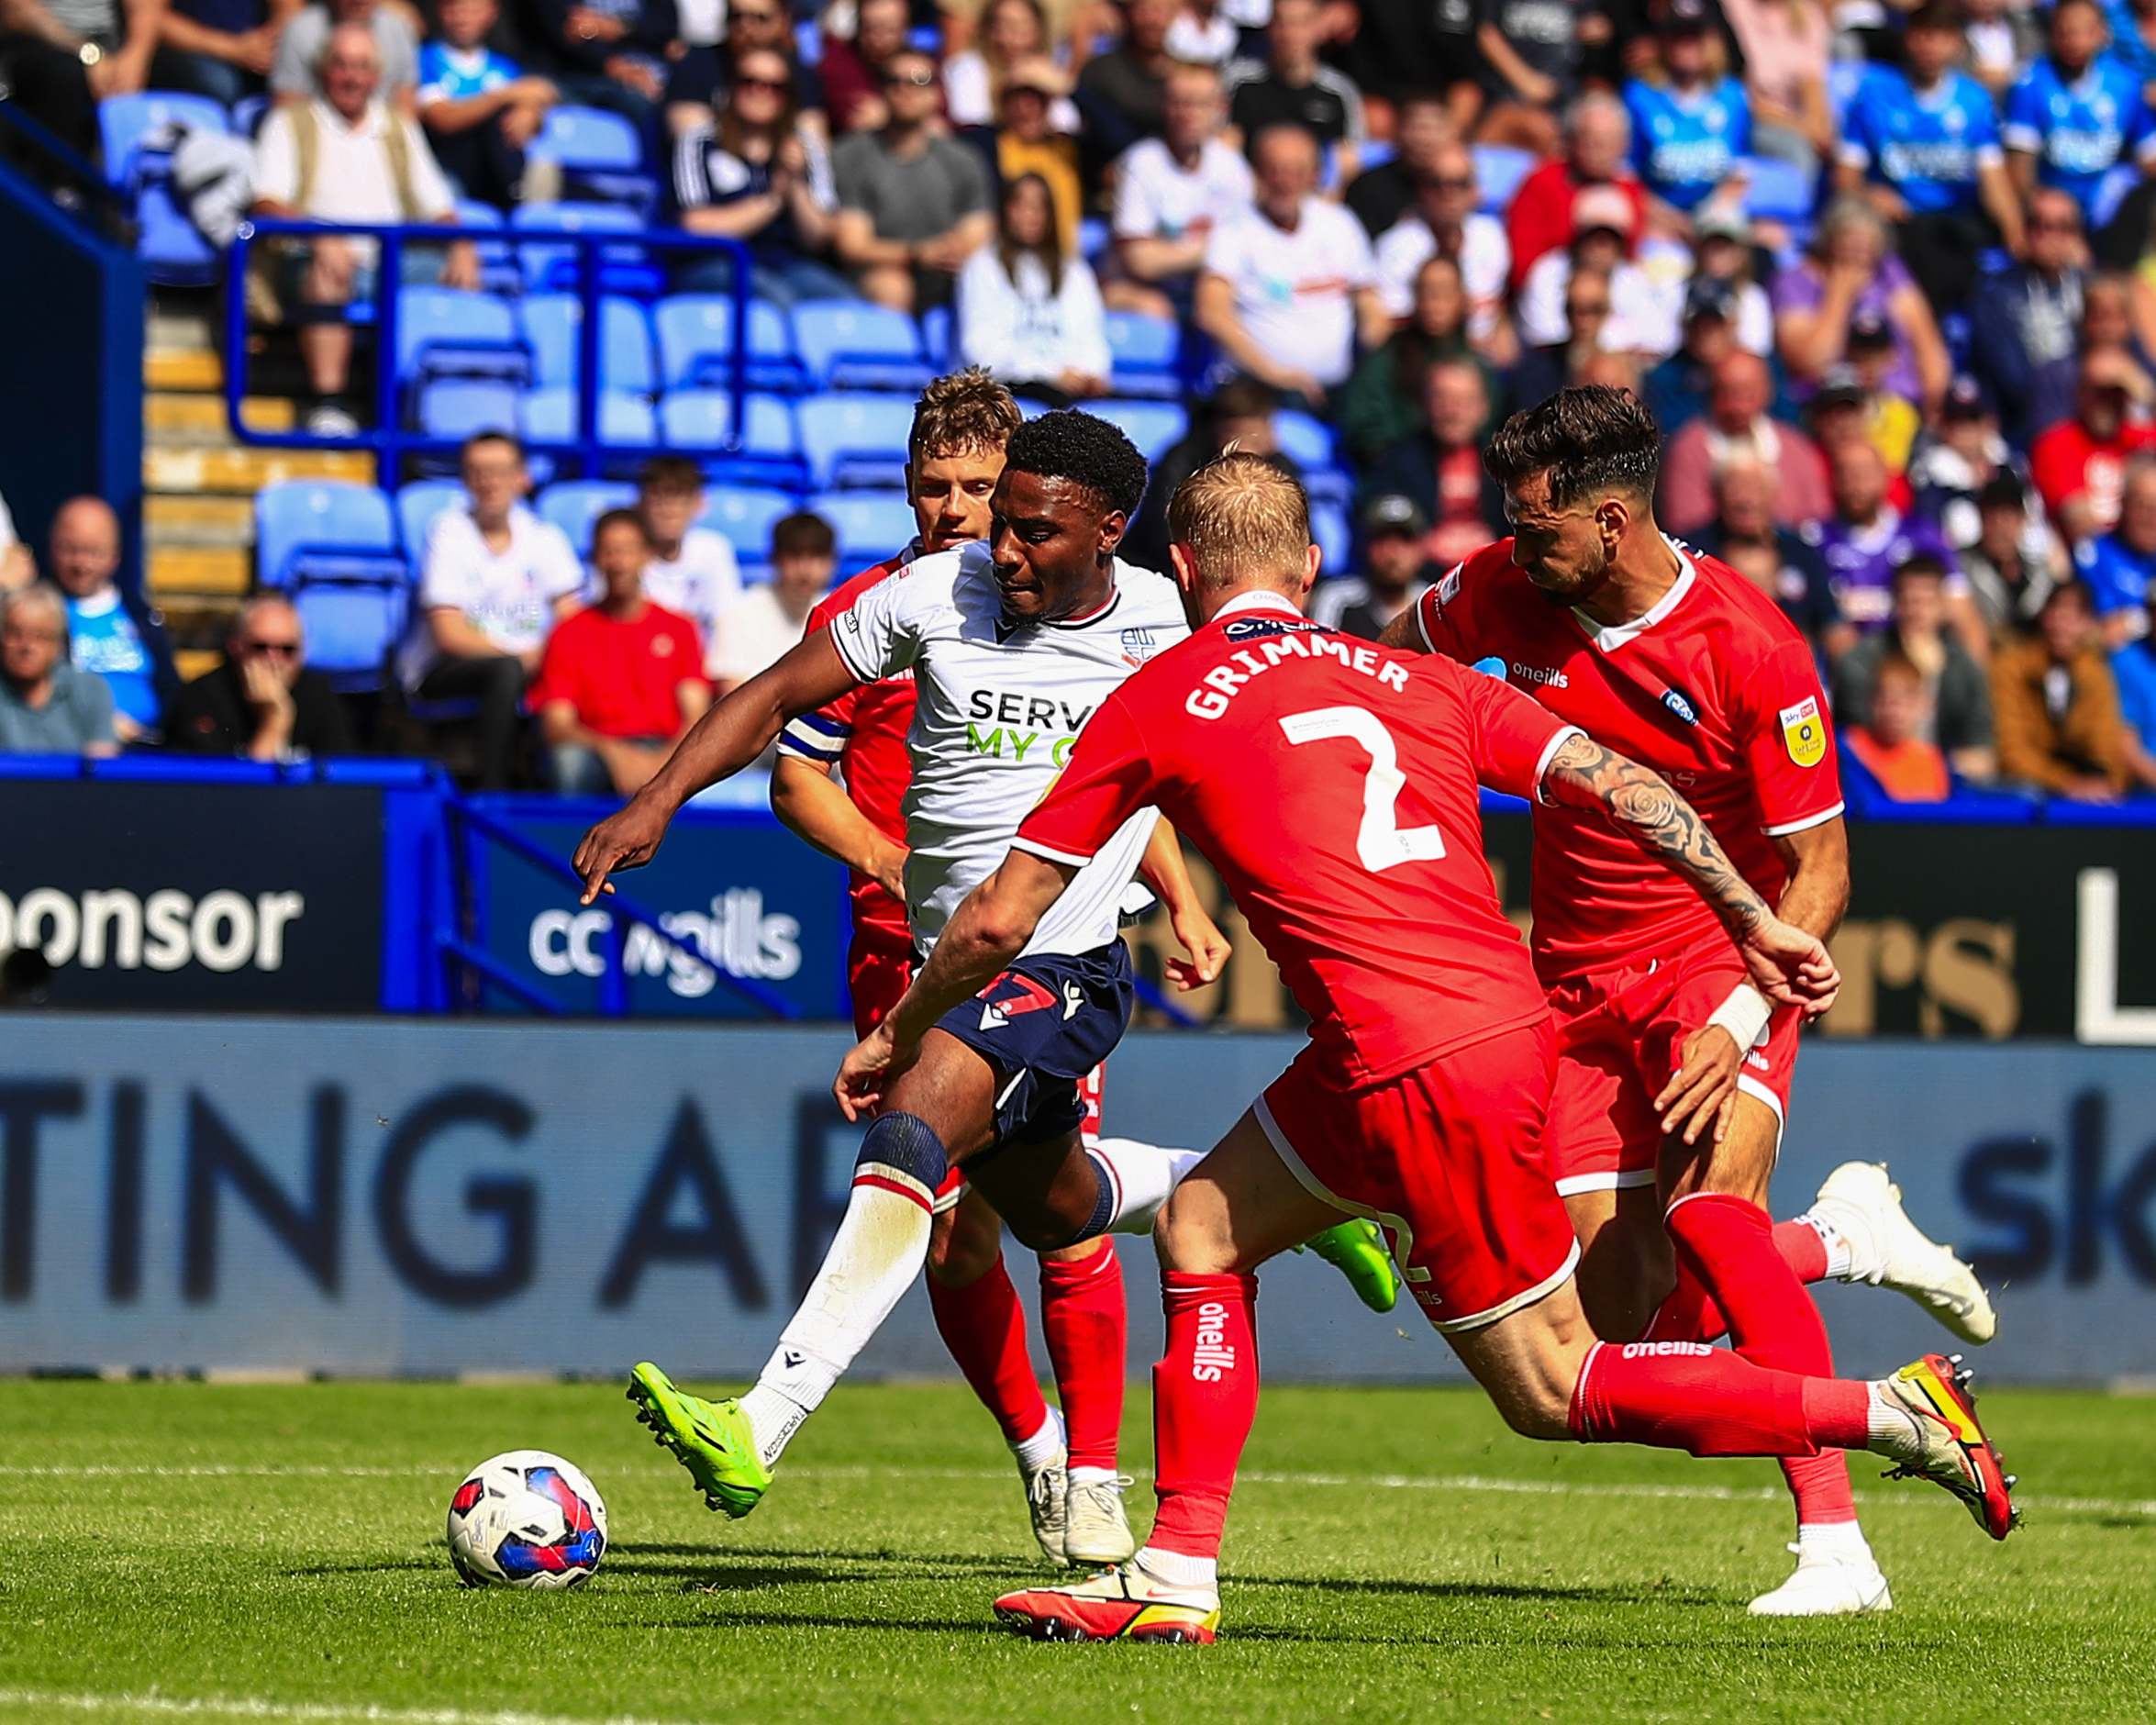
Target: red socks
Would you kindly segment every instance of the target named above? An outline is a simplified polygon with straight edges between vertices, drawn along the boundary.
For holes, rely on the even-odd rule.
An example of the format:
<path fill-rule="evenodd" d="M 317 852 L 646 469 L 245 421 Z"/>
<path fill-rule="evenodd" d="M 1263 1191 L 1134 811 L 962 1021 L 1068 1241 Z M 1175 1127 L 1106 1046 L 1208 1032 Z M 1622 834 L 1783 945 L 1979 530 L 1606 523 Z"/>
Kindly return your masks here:
<path fill-rule="evenodd" d="M 1675 1287 L 1650 1321 L 1641 1340 L 1715 1341 L 1728 1331 L 1728 1322 L 1706 1290 L 1680 1261 Z M 1801 1284 L 1811 1285 L 1825 1279 L 1828 1272 L 1827 1248 L 1817 1230 L 1804 1221 L 1784 1221 L 1772 1226 L 1772 1239 L 1775 1249 Z"/>
<path fill-rule="evenodd" d="M 1847 1391 L 1868 1401 L 1866 1386 L 1828 1383 L 1814 1408 L 1810 1379 L 1761 1367 L 1737 1354 L 1694 1342 L 1596 1343 L 1575 1386 L 1568 1422 L 1581 1441 L 1626 1441 L 1688 1451 L 1697 1456 L 1776 1455 L 1789 1457 L 1813 1456 L 1821 1441 L 1840 1441 L 1849 1438 Z M 1854 1441 L 1862 1443 L 1865 1429 L 1860 1413 Z"/>
<path fill-rule="evenodd" d="M 939 1331 L 972 1390 L 995 1419 L 1007 1443 L 1017 1444 L 1039 1432 L 1048 1412 L 1028 1353 L 1024 1314 L 1000 1253 L 991 1270 L 964 1287 L 950 1287 L 927 1277 L 931 1306 Z"/>
<path fill-rule="evenodd" d="M 1771 1219 L 1755 1204 L 1728 1195 L 1704 1192 L 1676 1201 L 1664 1219 L 1680 1263 L 1726 1319 L 1733 1345 L 1746 1359 L 1773 1370 L 1830 1379 L 1833 1368 L 1825 1326 L 1795 1272 L 1778 1246 Z M 1845 1459 L 1836 1453 L 1784 1464 L 1801 1527 L 1856 1519 Z M 1825 1252 L 1821 1245 L 1817 1255 L 1823 1273 Z"/>
<path fill-rule="evenodd" d="M 1117 1254 L 1111 1243 L 1082 1262 L 1039 1263 L 1042 1326 L 1066 1424 L 1070 1467 L 1114 1471 L 1125 1395 L 1125 1361 L 1128 1316 L 1123 1276 Z"/>
<path fill-rule="evenodd" d="M 1217 1558 L 1238 1463 L 1255 1417 L 1259 1388 L 1254 1313 L 1257 1282 L 1255 1275 L 1200 1274 L 1163 1271 L 1161 1280 L 1167 1326 L 1166 1352 L 1153 1372 L 1158 1515 L 1147 1546 L 1201 1558 Z"/>

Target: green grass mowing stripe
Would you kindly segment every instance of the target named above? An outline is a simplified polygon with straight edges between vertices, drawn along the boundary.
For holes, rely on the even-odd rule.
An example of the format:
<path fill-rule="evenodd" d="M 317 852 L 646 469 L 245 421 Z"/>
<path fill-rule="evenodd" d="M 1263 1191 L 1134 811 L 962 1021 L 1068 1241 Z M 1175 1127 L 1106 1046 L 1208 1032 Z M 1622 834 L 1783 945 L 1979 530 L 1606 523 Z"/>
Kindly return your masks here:
<path fill-rule="evenodd" d="M 0 1708 L 19 1708 L 61 1714 L 116 1714 L 173 1718 L 237 1719 L 284 1721 L 370 1721 L 376 1725 L 665 1725 L 631 1715 L 609 1715 L 603 1719 L 495 1709 L 483 1711 L 434 1708 L 389 1708 L 369 1703 L 286 1703 L 257 1697 L 182 1697 L 151 1694 L 73 1694 L 45 1691 L 0 1689 Z"/>

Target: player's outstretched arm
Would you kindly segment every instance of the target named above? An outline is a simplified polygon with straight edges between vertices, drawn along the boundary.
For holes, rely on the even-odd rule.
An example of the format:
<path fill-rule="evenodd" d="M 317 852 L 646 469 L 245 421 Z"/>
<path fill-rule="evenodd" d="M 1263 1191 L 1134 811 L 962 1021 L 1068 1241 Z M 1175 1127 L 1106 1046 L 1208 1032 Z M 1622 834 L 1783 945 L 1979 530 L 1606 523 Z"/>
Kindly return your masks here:
<path fill-rule="evenodd" d="M 999 868 L 972 890 L 953 914 L 927 963 L 895 1009 L 845 1057 L 833 1091 L 848 1119 L 859 1119 L 871 1111 L 892 1080 L 913 1064 L 922 1038 L 947 1012 L 980 992 L 1021 952 L 1041 919 L 1077 873 L 1077 867 L 1013 849 Z"/>
<path fill-rule="evenodd" d="M 867 819 L 823 763 L 782 752 L 772 767 L 770 806 L 782 823 L 813 847 L 862 874 L 876 880 L 894 898 L 905 900 L 904 872 L 908 850 L 888 839 Z"/>
<path fill-rule="evenodd" d="M 1553 801 L 1602 812 L 1628 831 L 1643 851 L 1659 858 L 1691 883 L 1728 929 L 1761 991 L 1777 1003 L 1824 1012 L 1839 990 L 1839 974 L 1820 939 L 1784 921 L 1741 875 L 1693 807 L 1653 771 L 1611 751 L 1581 733 L 1561 742 L 1545 769 L 1541 789 Z"/>
<path fill-rule="evenodd" d="M 716 703 L 678 744 L 660 770 L 622 809 L 586 831 L 572 860 L 584 885 L 580 902 L 588 905 L 604 890 L 610 872 L 640 866 L 655 853 L 672 817 L 692 796 L 753 762 L 791 718 L 826 705 L 856 684 L 826 629 L 816 632 L 772 665 Z"/>
<path fill-rule="evenodd" d="M 1187 959 L 1169 958 L 1165 963 L 1170 979 L 1179 991 L 1186 992 L 1217 980 L 1232 951 L 1229 944 L 1198 898 L 1188 875 L 1176 831 L 1164 817 L 1157 820 L 1139 867 L 1140 875 L 1160 897 L 1169 915 L 1172 929 L 1187 953 Z"/>

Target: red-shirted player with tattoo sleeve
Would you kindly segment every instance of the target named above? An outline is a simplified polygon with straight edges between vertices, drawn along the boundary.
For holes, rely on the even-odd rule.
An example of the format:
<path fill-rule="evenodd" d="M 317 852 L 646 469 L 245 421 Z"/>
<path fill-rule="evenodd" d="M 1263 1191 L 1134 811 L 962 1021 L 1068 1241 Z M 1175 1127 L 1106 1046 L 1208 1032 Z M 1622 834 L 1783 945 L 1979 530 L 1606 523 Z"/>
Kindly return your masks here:
<path fill-rule="evenodd" d="M 1765 1365 L 1823 1375 L 1831 1368 L 1826 1329 L 1802 1284 L 1832 1273 L 1895 1285 L 1974 1341 L 1991 1334 L 1990 1307 L 1965 1265 L 1917 1233 L 1875 1165 L 1839 1169 L 1809 1217 L 1774 1228 L 1764 1208 L 1789 1099 L 1801 1013 L 1770 1007 L 1748 981 L 1743 960 L 1698 894 L 1595 809 L 1546 804 L 1535 808 L 1532 955 L 1558 1022 L 1559 1059 L 1546 1140 L 1550 1173 L 1582 1241 L 1581 1298 L 1598 1334 L 1611 1340 L 1708 1341 L 1727 1328 L 1739 1352 Z M 1737 573 L 1662 536 L 1650 513 L 1660 438 L 1643 406 L 1609 388 L 1573 388 L 1513 417 L 1485 451 L 1517 533 L 1454 568 L 1386 632 L 1389 644 L 1502 665 L 1505 681 L 1662 777 L 1694 805 L 1750 885 L 1791 924 L 1826 939 L 1839 923 L 1849 898 L 1848 854 L 1832 728 L 1809 648 L 1771 599 Z M 1811 1615 L 1887 1608 L 1888 1587 L 1857 1524 L 1845 1459 L 1832 1451 L 1783 1462 L 1798 1508 L 1799 1564 L 1790 1581 L 1752 1603 L 1761 1615 Z M 1634 450 L 1639 472 L 1621 486 L 1579 487 L 1582 453 L 1614 446 Z"/>

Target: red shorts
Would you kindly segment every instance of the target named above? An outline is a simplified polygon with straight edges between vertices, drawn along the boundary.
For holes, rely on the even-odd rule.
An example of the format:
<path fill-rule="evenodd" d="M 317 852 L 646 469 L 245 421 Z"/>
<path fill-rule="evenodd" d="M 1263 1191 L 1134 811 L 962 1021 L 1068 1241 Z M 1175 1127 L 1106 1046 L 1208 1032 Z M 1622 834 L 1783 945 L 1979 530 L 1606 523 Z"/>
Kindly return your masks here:
<path fill-rule="evenodd" d="M 1558 1060 L 1545 1141 L 1548 1174 L 1561 1195 L 1653 1185 L 1662 1134 L 1652 1103 L 1680 1066 L 1683 1045 L 1749 974 L 1728 939 L 1717 933 L 1655 959 L 1563 979 L 1548 992 L 1558 1029 Z M 1784 1122 L 1798 1041 L 1799 1015 L 1794 1007 L 1775 1011 L 1761 1042 L 1747 1052 L 1738 1082 L 1739 1089 L 1764 1103 Z"/>
<path fill-rule="evenodd" d="M 1548 1295 L 1571 1275 L 1579 1253 L 1573 1230 L 1544 1169 L 1541 1143 L 1554 1051 L 1550 1028 L 1543 1021 L 1500 1034 L 1376 1085 L 1343 1092 L 1316 1077 L 1314 1052 L 1306 1049 L 1256 1104 L 1257 1119 L 1278 1154 L 1307 1190 L 1336 1208 L 1373 1219 L 1386 1232 L 1408 1287 L 1436 1329 L 1450 1332 L 1483 1327 Z"/>

